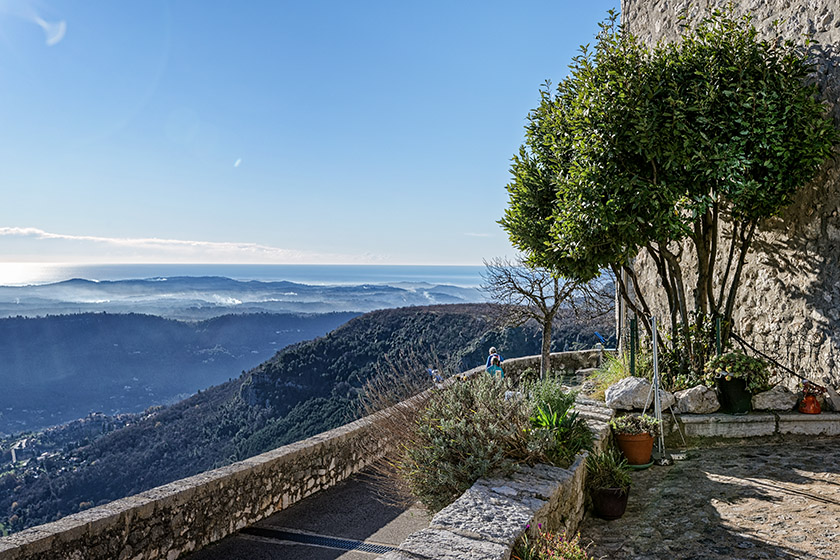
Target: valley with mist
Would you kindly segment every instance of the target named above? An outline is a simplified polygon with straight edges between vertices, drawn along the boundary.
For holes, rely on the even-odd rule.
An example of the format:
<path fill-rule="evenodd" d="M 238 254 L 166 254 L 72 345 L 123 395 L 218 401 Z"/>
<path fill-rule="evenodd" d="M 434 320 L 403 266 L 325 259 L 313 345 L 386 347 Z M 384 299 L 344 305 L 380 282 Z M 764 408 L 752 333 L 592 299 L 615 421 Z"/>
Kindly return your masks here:
<path fill-rule="evenodd" d="M 404 306 L 484 302 L 485 297 L 478 288 L 421 282 L 362 283 L 355 285 L 317 285 L 285 281 L 247 281 L 215 276 L 174 276 L 137 279 L 96 281 L 76 278 L 52 283 L 17 286 L 0 286 L 0 317 L 35 316 L 75 313 L 141 313 L 182 320 L 202 320 L 233 313 L 308 313 L 361 312 Z"/>
<path fill-rule="evenodd" d="M 3 371 L 3 390 L 0 394 L 0 435 L 39 429 L 80 418 L 94 412 L 110 415 L 142 411 L 150 406 L 173 403 L 208 387 L 228 380 L 264 361 L 286 346 L 323 335 L 359 314 L 349 312 L 318 314 L 229 314 L 199 321 L 181 321 L 139 313 L 117 314 L 102 312 L 29 318 L 19 317 L 0 319 L 0 361 Z"/>

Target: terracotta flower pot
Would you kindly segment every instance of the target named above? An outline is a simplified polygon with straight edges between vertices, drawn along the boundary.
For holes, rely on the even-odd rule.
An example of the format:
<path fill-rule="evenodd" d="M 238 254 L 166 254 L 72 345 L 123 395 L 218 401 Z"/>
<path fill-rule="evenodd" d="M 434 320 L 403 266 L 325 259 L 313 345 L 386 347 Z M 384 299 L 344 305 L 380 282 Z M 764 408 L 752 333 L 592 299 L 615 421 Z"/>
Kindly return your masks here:
<path fill-rule="evenodd" d="M 617 445 L 626 459 L 628 464 L 633 465 L 644 465 L 649 463 L 651 459 L 654 440 L 653 436 L 649 433 L 639 434 L 625 434 L 617 433 L 615 437 Z"/>
<path fill-rule="evenodd" d="M 594 512 L 598 517 L 608 520 L 620 518 L 625 512 L 629 495 L 629 489 L 615 488 L 602 488 L 591 491 Z"/>
<path fill-rule="evenodd" d="M 818 400 L 815 395 L 805 395 L 799 404 L 798 410 L 802 413 L 811 414 L 817 414 L 821 413 L 821 408 Z"/>

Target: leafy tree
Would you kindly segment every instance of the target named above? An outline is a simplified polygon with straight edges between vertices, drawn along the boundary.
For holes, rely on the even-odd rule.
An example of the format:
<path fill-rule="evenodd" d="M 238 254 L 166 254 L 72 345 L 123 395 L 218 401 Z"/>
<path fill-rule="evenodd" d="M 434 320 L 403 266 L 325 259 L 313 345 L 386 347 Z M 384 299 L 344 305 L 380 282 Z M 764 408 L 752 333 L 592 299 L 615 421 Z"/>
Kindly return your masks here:
<path fill-rule="evenodd" d="M 504 323 L 513 326 L 520 326 L 531 320 L 537 321 L 542 333 L 541 348 L 540 376 L 544 379 L 550 368 L 550 352 L 553 324 L 555 319 L 564 307 L 574 309 L 577 313 L 578 307 L 583 307 L 589 316 L 603 316 L 610 307 L 611 303 L 598 287 L 590 283 L 562 278 L 548 269 L 530 265 L 521 257 L 513 262 L 505 258 L 497 258 L 484 262 L 486 268 L 482 289 L 497 303 L 501 304 L 500 309 Z"/>
<path fill-rule="evenodd" d="M 745 259 L 761 222 L 779 213 L 814 175 L 829 156 L 839 136 L 818 97 L 817 85 L 806 85 L 811 67 L 804 52 L 789 41 L 760 39 L 749 18 L 715 10 L 679 41 L 647 47 L 617 23 L 615 13 L 602 26 L 593 50 L 583 48 L 570 67 L 570 73 L 552 93 L 549 83 L 541 91 L 541 104 L 529 114 L 525 144 L 513 159 L 509 206 L 500 222 L 517 248 L 527 253 L 529 262 L 584 281 L 595 277 L 608 266 L 616 273 L 620 293 L 650 333 L 650 308 L 636 281 L 632 261 L 642 250 L 652 258 L 667 300 L 672 340 L 679 351 L 680 369 L 700 373 L 706 357 L 710 318 L 722 317 L 726 343 Z"/>

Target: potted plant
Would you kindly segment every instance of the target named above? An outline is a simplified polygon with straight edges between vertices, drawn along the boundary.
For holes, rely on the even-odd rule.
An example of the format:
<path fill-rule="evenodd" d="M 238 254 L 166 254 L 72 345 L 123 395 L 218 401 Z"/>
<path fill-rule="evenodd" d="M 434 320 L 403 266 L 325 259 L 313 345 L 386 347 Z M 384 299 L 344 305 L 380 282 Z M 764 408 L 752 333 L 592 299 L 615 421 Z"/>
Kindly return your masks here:
<path fill-rule="evenodd" d="M 729 352 L 712 358 L 705 364 L 704 383 L 708 386 L 717 389 L 722 411 L 735 414 L 748 412 L 751 408 L 752 396 L 769 388 L 770 371 L 767 365 L 763 360 L 751 357 L 739 352 Z"/>
<path fill-rule="evenodd" d="M 631 480 L 626 462 L 617 451 L 611 449 L 607 451 L 591 453 L 587 458 L 587 486 L 590 492 L 595 513 L 599 517 L 609 520 L 621 517 L 625 512 L 628 499 Z"/>
<path fill-rule="evenodd" d="M 821 413 L 821 407 L 817 397 L 825 393 L 826 389 L 818 384 L 808 381 L 804 381 L 802 384 L 803 397 L 798 406 L 799 412 L 809 414 L 817 414 Z"/>
<path fill-rule="evenodd" d="M 659 421 L 654 417 L 647 415 L 628 415 L 613 418 L 610 423 L 617 444 L 629 465 L 645 465 L 650 463 L 652 453 L 654 438 L 659 432 Z"/>

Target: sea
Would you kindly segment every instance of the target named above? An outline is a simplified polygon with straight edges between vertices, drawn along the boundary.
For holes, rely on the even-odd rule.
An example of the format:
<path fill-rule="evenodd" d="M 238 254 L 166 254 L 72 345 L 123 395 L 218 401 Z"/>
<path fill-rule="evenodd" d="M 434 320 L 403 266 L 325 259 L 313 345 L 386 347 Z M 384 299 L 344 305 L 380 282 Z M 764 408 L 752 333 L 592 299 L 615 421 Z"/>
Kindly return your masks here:
<path fill-rule="evenodd" d="M 317 286 L 374 284 L 383 285 L 394 285 L 404 283 L 420 283 L 443 284 L 472 289 L 481 285 L 485 266 L 465 265 L 305 265 L 203 264 L 67 264 L 45 263 L 0 263 L 0 286 L 20 286 L 49 284 L 74 279 L 82 279 L 96 281 L 110 281 L 144 279 L 161 279 L 175 277 L 223 277 L 245 281 L 286 281 Z"/>

